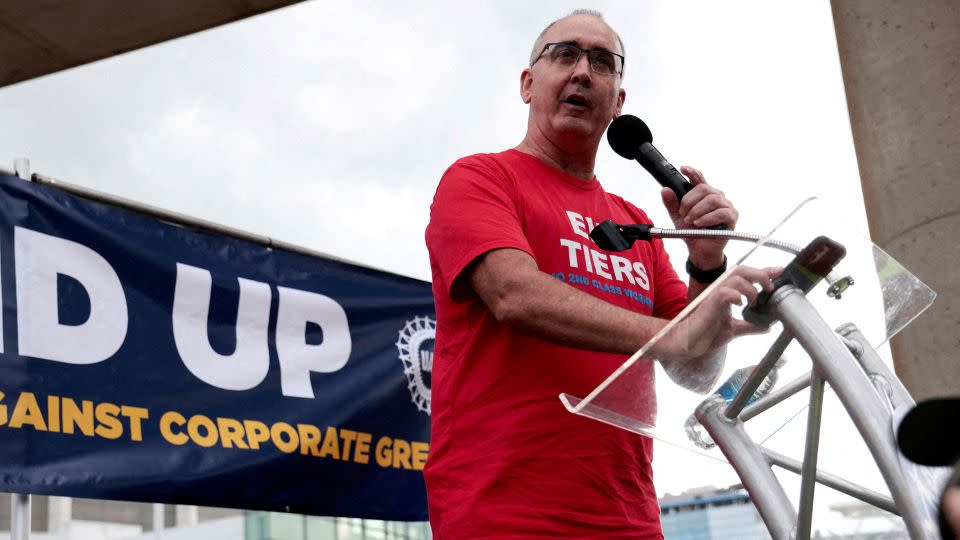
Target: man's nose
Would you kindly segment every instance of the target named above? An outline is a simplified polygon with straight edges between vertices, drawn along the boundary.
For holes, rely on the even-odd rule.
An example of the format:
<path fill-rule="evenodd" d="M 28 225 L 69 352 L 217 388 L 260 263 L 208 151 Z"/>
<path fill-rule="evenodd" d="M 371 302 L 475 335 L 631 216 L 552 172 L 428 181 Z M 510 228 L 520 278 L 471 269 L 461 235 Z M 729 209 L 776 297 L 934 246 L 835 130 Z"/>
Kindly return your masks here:
<path fill-rule="evenodd" d="M 573 67 L 571 74 L 571 81 L 588 87 L 592 79 L 592 72 L 590 66 L 588 54 L 583 53 Z"/>

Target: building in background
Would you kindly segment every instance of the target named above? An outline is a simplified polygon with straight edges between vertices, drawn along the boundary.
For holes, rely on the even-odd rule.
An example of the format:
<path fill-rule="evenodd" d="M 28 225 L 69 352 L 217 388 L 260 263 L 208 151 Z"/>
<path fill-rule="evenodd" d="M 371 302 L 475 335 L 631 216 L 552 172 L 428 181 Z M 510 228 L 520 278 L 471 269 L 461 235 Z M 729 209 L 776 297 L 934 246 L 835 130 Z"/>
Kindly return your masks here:
<path fill-rule="evenodd" d="M 738 484 L 727 488 L 703 487 L 688 490 L 678 495 L 666 495 L 660 500 L 662 529 L 666 540 L 750 540 L 771 538 L 757 510 L 742 485 Z M 837 515 L 829 524 L 816 523 L 812 538 L 824 540 L 896 540 L 909 538 L 904 522 L 901 518 L 867 503 L 851 499 L 846 502 L 830 505 L 830 510 Z"/>
<path fill-rule="evenodd" d="M 724 489 L 709 487 L 694 488 L 677 495 L 668 494 L 660 499 L 661 521 L 664 537 L 670 540 L 700 540 L 727 539 L 750 540 L 771 538 L 757 510 L 742 485 L 735 485 Z"/>
<path fill-rule="evenodd" d="M 897 516 L 869 504 L 851 499 L 850 501 L 830 505 L 830 510 L 842 517 L 843 530 L 819 530 L 815 538 L 827 540 L 883 540 L 908 539 L 909 537 L 903 520 Z"/>
<path fill-rule="evenodd" d="M 298 540 L 302 539 L 317 540 L 428 540 L 432 538 L 429 524 L 425 522 L 394 522 L 345 518 L 336 518 L 260 512 L 244 512 L 244 540 Z"/>
<path fill-rule="evenodd" d="M 430 540 L 432 536 L 428 522 L 393 522 L 215 508 L 149 504 L 127 502 L 33 496 L 32 539 L 37 540 L 189 540 L 212 538 L 252 540 Z M 678 495 L 666 495 L 660 501 L 662 529 L 666 540 L 769 539 L 770 535 L 746 491 L 738 484 L 727 488 L 703 487 L 688 490 Z M 863 502 L 851 500 L 829 506 L 837 514 L 830 524 L 818 524 L 812 538 L 827 540 L 887 540 L 908 538 L 902 519 Z M 0 540 L 9 539 L 10 496 L 0 493 Z M 69 501 L 70 514 L 64 512 L 63 501 Z M 160 521 L 155 521 L 155 510 L 159 510 Z"/>
<path fill-rule="evenodd" d="M 61 510 L 63 498 L 34 496 L 32 500 L 32 524 L 31 539 L 36 540 L 191 540 L 218 538 L 236 540 L 429 540 L 432 536 L 427 522 L 395 522 L 237 510 L 233 509 L 166 505 L 159 505 L 161 520 L 156 528 L 154 520 L 154 504 L 84 499 L 69 499 L 70 514 L 66 515 Z M 9 539 L 10 515 L 10 495 L 0 493 L 0 540 Z"/>

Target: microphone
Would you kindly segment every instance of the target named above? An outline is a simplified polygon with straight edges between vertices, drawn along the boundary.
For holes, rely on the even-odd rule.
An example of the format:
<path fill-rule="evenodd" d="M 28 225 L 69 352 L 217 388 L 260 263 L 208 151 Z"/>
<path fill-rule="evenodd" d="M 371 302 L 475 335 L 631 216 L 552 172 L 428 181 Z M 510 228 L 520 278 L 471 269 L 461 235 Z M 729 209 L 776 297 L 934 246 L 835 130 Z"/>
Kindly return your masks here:
<path fill-rule="evenodd" d="M 661 186 L 671 189 L 675 194 L 679 202 L 686 193 L 693 189 L 692 185 L 652 144 L 652 133 L 646 124 L 640 119 L 631 115 L 621 115 L 612 121 L 607 132 L 608 141 L 614 151 L 624 158 L 636 160 L 656 179 Z M 717 224 L 707 228 L 715 230 L 727 230 L 725 224 Z"/>
<path fill-rule="evenodd" d="M 621 115 L 613 120 L 607 131 L 607 138 L 610 145 L 616 153 L 627 159 L 635 159 L 656 179 L 661 186 L 671 189 L 675 194 L 678 201 L 694 187 L 687 180 L 652 144 L 652 133 L 645 123 L 634 115 Z"/>
<path fill-rule="evenodd" d="M 957 419 L 960 414 L 960 398 L 932 398 L 918 403 L 904 417 L 898 427 L 896 437 L 900 450 L 906 458 L 915 463 L 927 466 L 943 466 L 952 465 L 960 459 L 960 435 L 955 428 Z"/>

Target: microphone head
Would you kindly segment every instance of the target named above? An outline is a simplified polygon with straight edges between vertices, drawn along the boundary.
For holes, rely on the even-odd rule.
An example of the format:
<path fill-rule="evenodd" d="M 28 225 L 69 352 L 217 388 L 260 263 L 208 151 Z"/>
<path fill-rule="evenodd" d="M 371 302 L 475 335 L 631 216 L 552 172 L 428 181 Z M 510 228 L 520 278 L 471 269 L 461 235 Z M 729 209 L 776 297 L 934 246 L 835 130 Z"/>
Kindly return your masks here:
<path fill-rule="evenodd" d="M 630 248 L 635 240 L 624 235 L 619 226 L 611 220 L 606 220 L 593 228 L 589 235 L 598 247 L 606 251 L 612 251 L 617 252 L 624 251 Z"/>
<path fill-rule="evenodd" d="M 897 441 L 904 456 L 915 463 L 928 466 L 952 466 L 960 457 L 960 434 L 956 428 L 960 412 L 960 398 L 935 398 L 920 402 L 904 416 L 897 430 Z"/>
<path fill-rule="evenodd" d="M 616 153 L 623 157 L 631 160 L 637 158 L 641 144 L 652 142 L 652 133 L 645 123 L 636 116 L 628 115 L 621 115 L 613 120 L 608 128 L 607 135 L 608 142 Z"/>

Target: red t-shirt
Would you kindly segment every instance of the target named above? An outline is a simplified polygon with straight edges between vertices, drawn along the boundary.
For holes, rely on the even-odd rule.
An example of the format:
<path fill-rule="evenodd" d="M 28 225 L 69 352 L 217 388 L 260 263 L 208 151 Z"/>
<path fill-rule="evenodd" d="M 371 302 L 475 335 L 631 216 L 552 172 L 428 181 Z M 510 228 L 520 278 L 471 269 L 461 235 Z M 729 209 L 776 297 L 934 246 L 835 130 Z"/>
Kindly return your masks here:
<path fill-rule="evenodd" d="M 431 400 L 432 416 L 431 449 L 425 470 L 431 525 L 438 540 L 486 538 L 598 537 L 661 538 L 658 503 L 652 480 L 652 440 L 567 412 L 557 396 L 564 392 L 583 398 L 625 360 L 624 356 L 560 346 L 526 335 L 496 321 L 481 299 L 467 287 L 452 299 L 451 286 L 469 264 L 480 255 L 496 248 L 515 248 L 529 253 L 542 271 L 594 296 L 640 313 L 671 318 L 685 305 L 686 287 L 674 271 L 660 241 L 639 242 L 627 253 L 601 252 L 587 236 L 593 225 L 609 218 L 619 223 L 651 223 L 645 213 L 617 196 L 605 192 L 597 181 L 584 181 L 564 173 L 527 154 L 512 149 L 502 153 L 475 155 L 459 160 L 446 171 L 437 189 L 426 234 L 438 321 L 433 364 Z M 649 385 L 637 392 L 653 392 L 653 368 L 647 363 Z"/>

